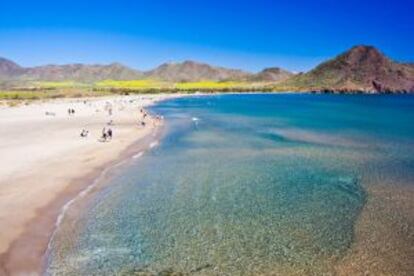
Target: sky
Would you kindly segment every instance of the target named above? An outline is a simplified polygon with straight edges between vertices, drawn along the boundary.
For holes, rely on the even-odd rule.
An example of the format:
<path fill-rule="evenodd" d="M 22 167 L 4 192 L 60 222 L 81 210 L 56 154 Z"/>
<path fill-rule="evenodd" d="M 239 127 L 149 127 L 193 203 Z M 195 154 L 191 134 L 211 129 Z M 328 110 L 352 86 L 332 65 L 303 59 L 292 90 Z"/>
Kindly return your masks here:
<path fill-rule="evenodd" d="M 104 63 L 119 62 L 137 69 L 147 70 L 166 62 L 177 62 L 185 60 L 194 60 L 227 67 L 238 68 L 254 72 L 264 68 L 277 66 L 296 72 L 309 70 L 325 59 L 331 58 L 353 46 L 360 44 L 373 45 L 395 60 L 414 63 L 414 0 L 395 0 L 391 1 L 353 0 L 342 1 L 330 0 L 299 1 L 241 0 L 237 1 L 215 0 L 138 0 L 134 1 L 120 0 L 107 1 L 103 0 L 20 1 L 0 0 L 0 56 L 10 59 L 23 66 L 32 66 L 48 64 L 83 63 Z"/>

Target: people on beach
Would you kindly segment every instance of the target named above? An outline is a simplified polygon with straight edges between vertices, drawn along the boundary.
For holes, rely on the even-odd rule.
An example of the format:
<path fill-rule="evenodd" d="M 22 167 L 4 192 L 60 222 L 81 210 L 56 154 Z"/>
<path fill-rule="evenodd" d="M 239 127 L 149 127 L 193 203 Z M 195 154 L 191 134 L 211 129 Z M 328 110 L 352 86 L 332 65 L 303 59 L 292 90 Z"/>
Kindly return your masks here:
<path fill-rule="evenodd" d="M 83 138 L 88 137 L 89 133 L 89 130 L 83 129 L 82 130 L 80 136 Z"/>
<path fill-rule="evenodd" d="M 106 102 L 104 109 L 107 110 L 109 116 L 112 116 L 113 108 L 111 103 L 110 102 Z"/>
<path fill-rule="evenodd" d="M 105 126 L 102 130 L 102 133 L 101 137 L 103 141 L 106 141 L 107 139 L 107 134 Z"/>
<path fill-rule="evenodd" d="M 68 111 L 68 115 L 74 115 L 75 114 L 75 110 L 73 108 L 69 108 Z"/>
<path fill-rule="evenodd" d="M 112 140 L 113 134 L 113 130 L 110 128 L 106 129 L 105 126 L 102 131 L 101 141 L 106 142 L 108 140 Z"/>
<path fill-rule="evenodd" d="M 142 108 L 140 110 L 141 115 L 142 113 L 142 118 L 145 119 L 148 115 L 146 111 Z"/>

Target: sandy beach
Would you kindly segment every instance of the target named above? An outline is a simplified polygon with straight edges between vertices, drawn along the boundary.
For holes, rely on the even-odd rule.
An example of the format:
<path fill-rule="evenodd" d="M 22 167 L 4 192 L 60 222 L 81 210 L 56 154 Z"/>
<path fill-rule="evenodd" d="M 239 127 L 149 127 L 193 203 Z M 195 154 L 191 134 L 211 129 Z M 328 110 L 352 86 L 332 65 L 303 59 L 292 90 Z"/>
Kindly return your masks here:
<path fill-rule="evenodd" d="M 163 121 L 149 115 L 144 120 L 141 109 L 159 100 L 166 99 L 166 95 L 154 96 L 117 96 L 101 98 L 53 100 L 14 107 L 0 106 L 0 155 L 0 275 L 37 275 L 41 273 L 43 257 L 49 240 L 54 229 L 56 220 L 65 204 L 88 186 L 106 168 L 124 156 L 140 148 L 149 147 Z M 101 141 L 102 132 L 104 127 L 113 131 L 113 138 L 105 142 Z M 83 129 L 88 131 L 88 137 L 80 137 Z M 68 109 L 76 110 L 74 114 L 69 114 Z M 145 126 L 141 125 L 141 120 L 145 121 Z"/>

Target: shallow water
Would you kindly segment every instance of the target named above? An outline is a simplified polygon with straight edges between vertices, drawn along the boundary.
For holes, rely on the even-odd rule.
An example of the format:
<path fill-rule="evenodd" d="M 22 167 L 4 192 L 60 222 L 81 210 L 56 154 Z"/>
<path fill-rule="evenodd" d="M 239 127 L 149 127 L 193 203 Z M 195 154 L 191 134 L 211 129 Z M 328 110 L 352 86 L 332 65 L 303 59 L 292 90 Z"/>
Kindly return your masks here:
<path fill-rule="evenodd" d="M 91 200 L 82 214 L 63 225 L 57 232 L 52 244 L 48 269 L 48 273 L 54 275 L 127 275 L 133 272 L 156 274 L 160 272 L 177 272 L 204 275 L 228 275 L 281 273 L 318 275 L 332 272 L 333 264 L 342 258 L 353 242 L 355 223 L 368 197 L 364 182 L 371 178 L 397 178 L 403 183 L 414 183 L 414 96 L 358 95 L 346 96 L 332 95 L 262 94 L 250 95 L 221 95 L 180 98 L 160 103 L 151 110 L 166 117 L 166 133 L 161 143 L 142 156 L 135 159 Z"/>

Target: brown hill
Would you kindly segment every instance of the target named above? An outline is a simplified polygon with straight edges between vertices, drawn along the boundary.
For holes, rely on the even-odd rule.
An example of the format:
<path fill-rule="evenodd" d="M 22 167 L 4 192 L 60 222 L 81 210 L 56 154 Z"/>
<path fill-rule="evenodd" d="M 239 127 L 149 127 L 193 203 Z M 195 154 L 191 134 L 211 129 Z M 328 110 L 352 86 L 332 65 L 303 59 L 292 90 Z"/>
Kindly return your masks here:
<path fill-rule="evenodd" d="M 10 60 L 3 58 L 0 57 L 0 80 L 6 80 L 20 75 L 24 72 L 24 68 L 23 68 L 14 62 Z"/>
<path fill-rule="evenodd" d="M 91 82 L 108 79 L 117 80 L 128 80 L 137 79 L 142 77 L 142 73 L 117 63 L 106 65 L 89 65 L 79 64 L 57 65 L 49 65 L 30 68 L 26 69 L 25 73 L 21 77 L 24 79 L 53 81 L 62 81 L 69 80 L 83 82 Z"/>
<path fill-rule="evenodd" d="M 267 68 L 256 74 L 251 78 L 252 81 L 275 82 L 279 82 L 287 79 L 293 76 L 294 74 L 278 67 L 274 67 L 272 68 Z"/>
<path fill-rule="evenodd" d="M 181 63 L 166 63 L 161 65 L 155 69 L 147 72 L 145 74 L 146 77 L 167 81 L 179 82 L 186 81 L 201 81 L 206 80 L 213 81 L 236 80 L 243 80 L 248 78 L 252 75 L 247 72 L 241 70 L 229 69 L 221 67 L 215 67 L 208 64 L 195 62 L 196 61 L 186 61 Z"/>
<path fill-rule="evenodd" d="M 314 69 L 307 73 L 298 75 L 285 82 L 284 85 L 302 90 L 305 89 L 314 90 L 337 91 L 351 92 L 352 91 L 377 92 L 414 92 L 414 67 L 410 65 L 394 62 L 372 46 L 356 46 L 333 59 L 321 64 Z"/>
<path fill-rule="evenodd" d="M 91 82 L 108 79 L 117 80 L 130 80 L 142 78 L 143 74 L 142 72 L 129 68 L 121 64 L 117 63 L 106 65 L 92 65 L 78 64 L 56 65 L 49 65 L 26 68 L 22 67 L 11 61 L 0 57 L 0 80 L 7 81 L 22 81 L 22 82 L 30 80 L 49 81 L 66 81 Z"/>

